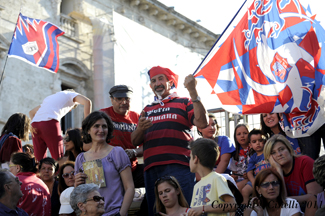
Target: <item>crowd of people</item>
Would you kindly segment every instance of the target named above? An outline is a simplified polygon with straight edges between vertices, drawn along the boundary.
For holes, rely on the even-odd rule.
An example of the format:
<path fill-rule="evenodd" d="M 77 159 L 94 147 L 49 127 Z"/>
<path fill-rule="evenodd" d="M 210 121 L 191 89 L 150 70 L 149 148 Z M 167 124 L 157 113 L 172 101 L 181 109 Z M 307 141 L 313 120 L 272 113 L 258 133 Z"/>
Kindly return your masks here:
<path fill-rule="evenodd" d="M 227 215 L 322 215 L 325 207 L 324 181 L 325 177 L 325 156 L 310 155 L 304 142 L 309 143 L 308 138 L 298 139 L 287 137 L 280 126 L 281 114 L 261 113 L 261 129 L 249 129 L 246 124 L 238 124 L 234 131 L 234 143 L 226 136 L 219 136 L 219 127 L 215 116 L 207 113 L 197 91 L 195 78 L 191 75 L 185 77 L 184 84 L 191 98 L 181 97 L 177 95 L 178 75 L 167 68 L 158 66 L 149 69 L 150 86 L 155 95 L 153 102 L 145 107 L 140 114 L 130 110 L 130 102 L 133 91 L 130 86 L 122 85 L 113 86 L 109 91 L 112 106 L 92 113 L 92 103 L 88 98 L 71 90 L 61 91 L 44 99 L 42 104 L 29 111 L 29 116 L 21 113 L 14 113 L 8 120 L 2 130 L 0 140 L 0 215 L 35 215 L 39 216 L 62 215 L 89 215 L 122 216 L 127 215 L 134 197 L 135 188 L 145 187 L 146 195 L 136 215 L 166 215 L 170 216 Z M 84 117 L 81 128 L 68 129 L 61 137 L 60 119 L 79 104 L 83 105 Z M 197 126 L 197 132 L 202 137 L 193 141 L 192 127 Z M 27 141 L 31 131 L 34 145 L 22 145 L 22 141 Z M 46 157 L 46 148 L 51 152 L 51 157 Z M 138 157 L 143 157 L 143 164 L 138 163 Z"/>

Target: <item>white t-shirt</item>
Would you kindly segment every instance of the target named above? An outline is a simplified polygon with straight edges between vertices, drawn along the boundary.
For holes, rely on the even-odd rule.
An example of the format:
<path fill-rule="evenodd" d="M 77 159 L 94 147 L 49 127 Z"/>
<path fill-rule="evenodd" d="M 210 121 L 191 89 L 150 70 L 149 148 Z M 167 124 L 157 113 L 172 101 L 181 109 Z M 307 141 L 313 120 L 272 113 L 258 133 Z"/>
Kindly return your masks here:
<path fill-rule="evenodd" d="M 283 208 L 282 206 L 280 216 L 290 216 L 295 214 L 299 212 L 302 213 L 300 207 L 299 203 L 294 199 L 288 198 L 286 198 L 286 201 L 287 205 L 283 205 Z M 263 212 L 263 216 L 269 216 L 269 215 L 266 209 L 264 209 Z M 251 216 L 257 216 L 257 213 L 254 211 L 252 211 L 251 214 Z"/>
<path fill-rule="evenodd" d="M 40 107 L 36 113 L 32 121 L 32 122 L 36 122 L 47 121 L 54 119 L 58 121 L 70 111 L 76 103 L 72 101 L 74 98 L 79 95 L 79 94 L 75 92 L 65 91 L 61 91 L 56 93 L 45 98 L 42 103 Z"/>

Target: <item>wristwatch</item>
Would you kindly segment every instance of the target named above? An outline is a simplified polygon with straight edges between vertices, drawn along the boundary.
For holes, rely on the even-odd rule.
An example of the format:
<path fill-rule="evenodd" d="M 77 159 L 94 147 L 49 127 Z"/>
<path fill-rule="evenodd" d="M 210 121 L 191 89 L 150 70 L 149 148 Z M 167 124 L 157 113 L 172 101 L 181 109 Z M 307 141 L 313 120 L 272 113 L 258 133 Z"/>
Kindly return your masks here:
<path fill-rule="evenodd" d="M 132 149 L 134 153 L 134 156 L 137 157 L 137 151 L 134 149 Z"/>
<path fill-rule="evenodd" d="M 197 98 L 194 100 L 192 100 L 193 103 L 198 102 L 202 101 L 201 100 L 201 99 L 198 95 Z"/>

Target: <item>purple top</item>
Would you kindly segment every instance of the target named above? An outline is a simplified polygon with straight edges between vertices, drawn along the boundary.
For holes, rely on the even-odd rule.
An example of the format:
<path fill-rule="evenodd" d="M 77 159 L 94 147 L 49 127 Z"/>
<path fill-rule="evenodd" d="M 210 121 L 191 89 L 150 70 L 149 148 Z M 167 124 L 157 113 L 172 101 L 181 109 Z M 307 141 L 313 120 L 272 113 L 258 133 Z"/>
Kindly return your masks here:
<path fill-rule="evenodd" d="M 103 166 L 105 179 L 106 183 L 106 187 L 99 189 L 99 193 L 105 198 L 105 202 L 104 206 L 105 210 L 105 214 L 102 216 L 107 216 L 116 215 L 120 210 L 123 201 L 124 195 L 124 189 L 122 181 L 120 177 L 120 172 L 121 172 L 128 167 L 132 168 L 131 167 L 130 160 L 124 150 L 120 147 L 114 147 L 109 154 L 105 157 L 101 159 Z M 79 169 L 83 169 L 82 163 L 86 162 L 84 157 L 84 153 L 80 153 L 77 157 L 75 163 L 75 174 L 79 173 Z"/>

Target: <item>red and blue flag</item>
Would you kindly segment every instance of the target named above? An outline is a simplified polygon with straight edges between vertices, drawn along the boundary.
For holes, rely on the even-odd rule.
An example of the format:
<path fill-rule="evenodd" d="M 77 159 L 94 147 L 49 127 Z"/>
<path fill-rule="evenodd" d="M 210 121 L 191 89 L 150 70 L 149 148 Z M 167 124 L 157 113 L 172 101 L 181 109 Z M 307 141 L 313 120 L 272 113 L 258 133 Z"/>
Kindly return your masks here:
<path fill-rule="evenodd" d="M 8 56 L 18 58 L 28 63 L 30 63 L 39 67 L 47 69 L 54 72 L 57 72 L 59 67 L 59 46 L 57 38 L 65 33 L 62 30 L 56 26 L 46 21 L 31 18 L 24 16 L 20 13 L 18 19 L 15 30 L 10 47 L 8 52 Z"/>
<path fill-rule="evenodd" d="M 282 126 L 288 136 L 303 137 L 313 134 L 325 121 L 325 93 L 324 89 L 325 77 L 325 31 L 316 15 L 312 13 L 312 5 L 303 3 L 307 1 L 289 0 L 246 0 L 236 16 L 202 62 L 194 74 L 198 78 L 204 78 L 212 88 L 212 94 L 216 94 L 224 109 L 233 113 L 246 114 L 273 113 L 283 113 Z"/>

